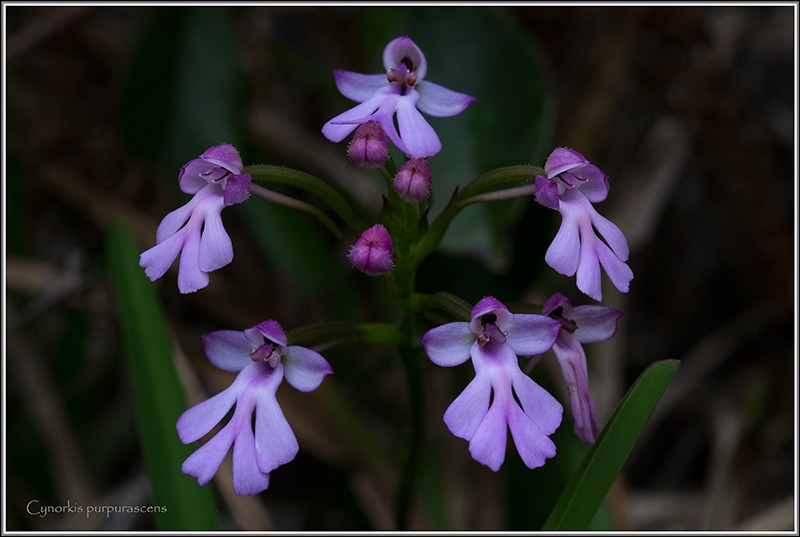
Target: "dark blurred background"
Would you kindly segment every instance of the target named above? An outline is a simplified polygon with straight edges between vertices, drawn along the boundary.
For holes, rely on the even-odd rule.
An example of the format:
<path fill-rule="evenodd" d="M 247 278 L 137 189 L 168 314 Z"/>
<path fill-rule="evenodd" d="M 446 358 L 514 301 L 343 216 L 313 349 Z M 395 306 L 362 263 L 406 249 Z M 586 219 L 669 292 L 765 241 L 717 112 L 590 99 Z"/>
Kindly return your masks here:
<path fill-rule="evenodd" d="M 595 529 L 644 531 L 795 530 L 796 455 L 795 238 L 796 3 L 779 6 L 529 7 L 479 8 L 244 6 L 236 7 L 24 6 L 5 4 L 5 106 L 6 340 L 5 441 L 6 530 L 148 530 L 153 524 L 145 515 L 90 518 L 66 514 L 40 518 L 26 513 L 26 504 L 145 504 L 150 500 L 105 257 L 106 226 L 119 216 L 132 228 L 142 250 L 151 247 L 160 218 L 187 199 L 177 188 L 177 169 L 209 146 L 232 141 L 247 163 L 283 164 L 318 174 L 368 209 L 378 204 L 381 181 L 346 162 L 343 144 L 331 144 L 318 132 L 324 122 L 351 105 L 333 88 L 332 68 L 378 73 L 383 46 L 396 28 L 404 28 L 429 56 L 428 80 L 477 95 L 473 119 L 483 103 L 501 99 L 535 117 L 540 132 L 525 139 L 514 120 L 503 123 L 504 145 L 533 141 L 517 161 L 541 164 L 552 147 L 575 147 L 610 175 L 611 194 L 598 209 L 622 228 L 631 244 L 632 287 L 625 296 L 606 287 L 604 304 L 625 311 L 615 339 L 588 347 L 592 389 L 603 423 L 643 368 L 657 359 L 678 359 L 683 363 L 606 502 Z M 228 386 L 231 376 L 212 369 L 203 355 L 199 334 L 217 328 L 241 329 L 275 317 L 287 328 L 328 319 L 366 320 L 382 315 L 382 284 L 353 274 L 343 257 L 354 236 L 338 243 L 307 217 L 254 202 L 224 213 L 237 252 L 233 264 L 212 274 L 209 288 L 181 297 L 172 271 L 156 284 L 175 342 L 188 399 L 194 403 Z M 273 473 L 270 488 L 257 498 L 234 498 L 223 482 L 213 485 L 222 529 L 256 530 L 391 530 L 394 468 L 361 464 L 313 394 L 284 391 L 279 396 L 302 445 L 297 460 Z M 496 475 L 470 460 L 465 442 L 451 437 L 440 421 L 445 408 L 468 381 L 468 370 L 437 370 L 427 363 L 428 458 L 436 483 L 422 479 L 410 530 L 536 530 L 553 498 L 546 488 L 560 462 L 530 473 L 511 455 Z M 542 303 L 552 291 L 574 288 L 572 280 L 542 273 L 543 255 L 559 217 L 532 203 L 519 206 L 496 229 L 507 230 L 507 245 L 496 250 L 463 247 L 482 243 L 464 230 L 422 267 L 421 290 L 448 290 L 473 302 L 484 295 Z M 356 409 L 393 462 L 408 409 L 400 364 L 380 350 L 346 345 L 330 350 L 343 408 Z M 427 48 L 423 35 L 455 35 L 470 27 L 501 29 L 524 47 L 495 59 L 507 77 L 476 69 L 489 45 L 478 30 L 472 46 Z M 530 103 L 513 95 L 515 76 L 537 90 Z M 462 147 L 463 152 L 443 151 L 439 162 L 457 160 L 476 148 Z M 566 417 L 556 439 L 574 443 Z"/>

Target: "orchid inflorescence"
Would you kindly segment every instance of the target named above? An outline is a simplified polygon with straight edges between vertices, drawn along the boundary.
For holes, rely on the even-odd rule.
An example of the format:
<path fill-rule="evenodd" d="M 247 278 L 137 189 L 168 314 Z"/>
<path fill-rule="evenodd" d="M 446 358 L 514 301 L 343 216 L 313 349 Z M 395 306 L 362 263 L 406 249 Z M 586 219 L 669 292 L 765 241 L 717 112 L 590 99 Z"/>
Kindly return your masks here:
<path fill-rule="evenodd" d="M 556 445 L 550 437 L 562 423 L 562 404 L 520 368 L 520 358 L 537 360 L 551 349 L 564 376 L 575 433 L 583 443 L 595 443 L 600 427 L 590 390 L 584 344 L 609 340 L 615 333 L 621 311 L 599 305 L 573 305 L 566 296 L 555 292 L 537 311 L 513 312 L 496 297 L 485 296 L 470 308 L 447 307 L 460 301 L 444 293 L 422 296 L 414 290 L 414 274 L 421 261 L 433 251 L 453 218 L 463 207 L 483 201 L 526 197 L 561 214 L 561 224 L 545 256 L 546 263 L 561 275 L 576 276 L 577 290 L 597 301 L 601 301 L 601 267 L 619 292 L 627 292 L 633 275 L 627 264 L 628 244 L 621 230 L 593 207 L 609 195 L 608 176 L 574 149 L 560 147 L 552 151 L 542 168 L 530 166 L 517 169 L 517 183 L 483 181 L 454 195 L 446 209 L 430 224 L 418 225 L 429 214 L 432 174 L 428 161 L 443 148 L 439 136 L 423 116 L 446 117 L 458 115 L 476 102 L 475 98 L 428 81 L 426 56 L 410 37 L 401 36 L 388 43 L 382 56 L 386 74 L 363 74 L 340 70 L 333 71 L 337 89 L 358 104 L 324 124 L 321 134 L 334 143 L 351 136 L 346 155 L 356 165 L 380 171 L 388 182 L 383 214 L 393 215 L 372 225 L 363 225 L 338 204 L 334 209 L 359 237 L 347 254 L 351 266 L 368 276 L 385 276 L 401 313 L 397 325 L 414 345 L 396 343 L 398 338 L 387 338 L 387 344 L 396 345 L 403 360 L 418 360 L 424 353 L 435 366 L 456 367 L 470 359 L 475 375 L 443 413 L 444 424 L 454 435 L 467 441 L 472 458 L 497 472 L 505 460 L 508 431 L 523 463 L 532 470 L 556 455 Z M 266 320 L 248 329 L 213 331 L 202 336 L 207 357 L 215 367 L 237 374 L 229 388 L 183 412 L 176 425 L 181 442 L 192 443 L 204 438 L 235 408 L 226 424 L 184 461 L 182 470 L 203 485 L 211 480 L 229 449 L 233 451 L 233 488 L 238 495 L 258 494 L 268 488 L 270 472 L 295 458 L 299 444 L 275 396 L 283 380 L 302 393 L 317 389 L 334 368 L 315 350 L 289 341 L 279 321 Z M 279 167 L 243 165 L 238 151 L 228 143 L 210 148 L 179 170 L 180 190 L 193 196 L 187 204 L 165 216 L 157 230 L 156 245 L 141 254 L 140 264 L 151 281 L 162 278 L 180 255 L 177 280 L 180 293 L 193 293 L 209 285 L 209 274 L 233 261 L 233 245 L 221 222 L 223 208 L 245 202 L 252 194 L 302 209 L 305 205 L 262 187 Z M 423 330 L 427 308 L 449 313 L 453 321 Z M 406 157 L 403 164 L 395 168 L 389 142 Z"/>

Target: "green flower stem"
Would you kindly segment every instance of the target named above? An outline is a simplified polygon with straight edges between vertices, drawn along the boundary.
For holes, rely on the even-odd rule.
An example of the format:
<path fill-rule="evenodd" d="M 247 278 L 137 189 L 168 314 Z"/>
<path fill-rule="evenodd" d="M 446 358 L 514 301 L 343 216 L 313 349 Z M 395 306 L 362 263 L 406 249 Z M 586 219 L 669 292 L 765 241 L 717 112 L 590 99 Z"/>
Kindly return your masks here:
<path fill-rule="evenodd" d="M 251 184 L 251 193 L 274 203 L 305 212 L 317 218 L 338 239 L 342 239 L 342 232 L 330 219 L 330 218 L 317 208 L 307 203 L 285 195 L 270 190 L 256 184 Z"/>
<path fill-rule="evenodd" d="M 406 373 L 411 404 L 411 429 L 409 435 L 408 447 L 403 460 L 398 488 L 396 512 L 396 523 L 398 530 L 403 531 L 407 529 L 410 510 L 419 473 L 420 461 L 425 433 L 424 429 L 425 415 L 424 388 L 422 378 L 422 357 L 419 349 L 408 345 L 400 346 L 400 354 Z"/>
<path fill-rule="evenodd" d="M 360 234 L 367 226 L 363 219 L 356 214 L 342 195 L 335 189 L 320 179 L 310 174 L 282 166 L 261 164 L 246 166 L 242 173 L 251 175 L 252 180 L 262 183 L 268 183 L 280 184 L 300 189 L 317 197 L 339 216 L 355 233 Z"/>
<path fill-rule="evenodd" d="M 447 207 L 441 212 L 431 224 L 427 231 L 420 239 L 411 255 L 411 265 L 416 267 L 435 250 L 453 219 L 467 206 L 482 201 L 490 201 L 504 199 L 532 194 L 531 183 L 537 175 L 544 175 L 544 170 L 540 167 L 529 165 L 521 165 L 495 169 L 481 175 L 454 195 Z"/>

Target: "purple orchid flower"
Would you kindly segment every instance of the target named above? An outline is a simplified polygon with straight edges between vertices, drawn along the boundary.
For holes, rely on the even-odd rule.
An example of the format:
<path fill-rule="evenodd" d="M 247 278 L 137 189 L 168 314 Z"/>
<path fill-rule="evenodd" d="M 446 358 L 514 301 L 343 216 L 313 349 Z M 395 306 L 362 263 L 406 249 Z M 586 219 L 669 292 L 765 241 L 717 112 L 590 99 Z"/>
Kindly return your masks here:
<path fill-rule="evenodd" d="M 334 70 L 335 83 L 342 95 L 360 104 L 328 121 L 321 130 L 324 136 L 334 142 L 340 142 L 360 125 L 370 121 L 379 123 L 390 140 L 409 158 L 433 156 L 441 150 L 441 143 L 436 133 L 420 112 L 436 117 L 450 117 L 460 113 L 476 99 L 471 96 L 453 91 L 425 79 L 427 64 L 424 54 L 408 36 L 402 36 L 390 41 L 384 50 L 383 58 L 386 74 L 370 75 L 341 70 Z M 397 128 L 394 121 L 396 115 Z"/>
<path fill-rule="evenodd" d="M 544 304 L 543 313 L 558 321 L 561 326 L 553 348 L 566 382 L 570 399 L 570 407 L 573 418 L 575 434 L 585 443 L 595 443 L 599 430 L 595 408 L 589 388 L 587 363 L 585 353 L 581 344 L 608 340 L 615 334 L 622 312 L 612 308 L 593 305 L 585 305 L 573 307 L 568 299 L 557 292 Z"/>
<path fill-rule="evenodd" d="M 634 274 L 626 263 L 629 253 L 627 241 L 618 227 L 595 210 L 592 204 L 605 200 L 609 189 L 607 177 L 599 168 L 588 161 L 579 152 L 566 148 L 557 148 L 550 155 L 545 164 L 546 177 L 540 176 L 535 177 L 535 196 L 538 203 L 558 211 L 562 217 L 561 225 L 545 256 L 546 263 L 559 273 L 568 276 L 577 275 L 577 287 L 585 294 L 598 301 L 602 300 L 600 266 L 604 269 L 615 287 L 622 292 L 627 292 Z M 595 230 L 599 233 L 603 240 L 595 234 Z"/>
<path fill-rule="evenodd" d="M 485 297 L 474 306 L 470 322 L 453 322 L 430 330 L 422 336 L 421 343 L 429 358 L 438 366 L 449 367 L 461 364 L 471 357 L 475 372 L 475 377 L 444 413 L 444 421 L 451 432 L 458 437 L 468 440 L 470 453 L 475 460 L 497 472 L 504 462 L 508 428 L 524 464 L 531 469 L 542 466 L 547 459 L 555 456 L 556 446 L 549 437 L 561 423 L 563 409 L 557 400 L 520 370 L 517 355 L 531 356 L 543 353 L 553 346 L 562 324 L 543 315 L 527 314 L 512 314 L 507 307 L 493 297 Z"/>
<path fill-rule="evenodd" d="M 199 485 L 205 485 L 213 477 L 229 449 L 233 446 L 233 484 L 236 495 L 255 495 L 267 489 L 270 472 L 294 459 L 299 449 L 296 438 L 276 399 L 276 392 L 284 377 L 290 385 L 303 392 L 310 392 L 318 388 L 325 376 L 333 372 L 328 362 L 316 352 L 300 346 L 287 346 L 286 336 L 278 321 L 268 320 L 243 331 L 222 330 L 203 334 L 203 341 L 208 358 L 216 367 L 228 371 L 237 371 L 238 375 L 229 388 L 185 411 L 178 420 L 176 426 L 179 437 L 184 444 L 195 442 L 207 434 L 236 406 L 230 421 L 209 440 L 183 462 L 182 471 L 197 478 Z M 255 411 L 255 429 L 252 422 Z"/>
<path fill-rule="evenodd" d="M 165 274 L 177 257 L 181 255 L 178 277 L 178 286 L 181 293 L 191 293 L 207 286 L 209 281 L 208 273 L 223 267 L 233 260 L 233 249 L 231 241 L 222 224 L 221 212 L 226 206 L 241 203 L 250 196 L 251 175 L 241 173 L 243 166 L 240 156 L 233 146 L 224 144 L 207 149 L 200 157 L 185 164 L 179 172 L 179 186 L 183 192 L 195 195 L 187 204 L 167 214 L 158 226 L 156 234 L 156 245 L 141 254 L 140 265 L 152 282 Z"/>

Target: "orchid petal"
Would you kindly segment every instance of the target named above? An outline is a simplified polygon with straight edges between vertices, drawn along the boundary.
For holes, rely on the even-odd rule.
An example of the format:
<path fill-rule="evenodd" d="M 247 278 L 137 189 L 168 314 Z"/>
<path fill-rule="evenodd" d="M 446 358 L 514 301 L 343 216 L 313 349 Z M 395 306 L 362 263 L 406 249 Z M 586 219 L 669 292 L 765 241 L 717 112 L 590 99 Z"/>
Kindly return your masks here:
<path fill-rule="evenodd" d="M 269 339 L 272 342 L 284 347 L 287 345 L 287 340 L 285 332 L 280 324 L 274 320 L 266 320 L 259 323 L 250 329 L 245 330 L 246 335 L 253 341 L 259 341 L 259 343 L 265 338 Z"/>
<path fill-rule="evenodd" d="M 383 65 L 388 70 L 397 67 L 402 60 L 407 57 L 412 62 L 412 66 L 407 66 L 416 73 L 418 80 L 422 80 L 425 76 L 427 71 L 427 62 L 425 57 L 420 48 L 407 36 L 401 36 L 390 41 L 385 48 L 383 54 Z"/>
<path fill-rule="evenodd" d="M 548 435 L 552 433 L 561 425 L 563 409 L 561 405 L 550 393 L 518 369 L 512 376 L 512 385 L 525 413 L 529 416 L 543 433 Z"/>
<path fill-rule="evenodd" d="M 199 267 L 200 229 L 201 221 L 194 222 L 192 217 L 186 227 L 185 232 L 185 239 L 180 260 L 178 278 L 178 286 L 181 293 L 191 293 L 207 286 L 209 281 L 208 274 Z"/>
<path fill-rule="evenodd" d="M 551 348 L 557 336 L 561 326 L 560 322 L 542 315 L 530 314 L 515 314 L 514 319 L 505 329 L 508 343 L 512 346 L 515 353 L 521 356 L 532 356 L 544 353 Z"/>
<path fill-rule="evenodd" d="M 618 258 L 623 262 L 627 260 L 629 255 L 629 250 L 627 241 L 621 230 L 612 222 L 598 213 L 591 205 L 588 206 L 589 212 L 592 224 Z"/>
<path fill-rule="evenodd" d="M 397 99 L 397 121 L 401 138 L 406 148 L 404 152 L 411 158 L 422 157 L 430 157 L 436 155 L 441 149 L 441 143 L 435 131 L 415 106 L 419 95 L 415 91 Z"/>
<path fill-rule="evenodd" d="M 262 492 L 268 488 L 270 478 L 269 473 L 261 471 L 257 462 L 254 436 L 251 423 L 249 419 L 239 427 L 233 450 L 233 487 L 236 494 L 243 495 L 253 495 Z"/>
<path fill-rule="evenodd" d="M 227 178 L 223 197 L 225 206 L 228 206 L 241 203 L 249 199 L 252 181 L 250 174 L 242 174 L 240 175 L 232 175 Z"/>
<path fill-rule="evenodd" d="M 221 198 L 217 198 L 206 207 L 204 225 L 199 245 L 198 256 L 200 270 L 207 273 L 224 267 L 233 260 L 233 244 L 222 223 L 221 214 L 223 203 Z"/>
<path fill-rule="evenodd" d="M 425 81 L 415 86 L 420 95 L 420 99 L 417 103 L 417 107 L 421 112 L 436 117 L 449 117 L 454 116 L 462 112 L 472 103 L 476 100 L 475 97 L 454 91 L 429 81 Z"/>
<path fill-rule="evenodd" d="M 561 203 L 559 210 L 562 216 L 562 221 L 558 230 L 545 255 L 545 262 L 557 272 L 566 276 L 574 275 L 579 265 L 580 258 L 581 244 L 578 227 L 578 218 L 566 203 Z"/>
<path fill-rule="evenodd" d="M 275 393 L 260 393 L 256 408 L 256 438 L 255 443 L 258 465 L 262 472 L 268 473 L 276 468 L 293 460 L 299 451 L 299 446 L 295 436 L 278 403 L 275 398 Z"/>
<path fill-rule="evenodd" d="M 220 330 L 203 334 L 202 339 L 204 346 L 206 355 L 214 366 L 223 370 L 233 372 L 242 370 L 244 367 L 253 363 L 249 356 L 254 347 L 252 343 L 245 336 L 242 331 L 224 330 Z"/>
<path fill-rule="evenodd" d="M 179 437 L 184 444 L 195 442 L 210 432 L 227 414 L 236 402 L 240 390 L 232 385 L 227 389 L 183 412 L 176 423 L 176 427 Z"/>
<path fill-rule="evenodd" d="M 559 210 L 559 203 L 558 186 L 555 182 L 544 177 L 536 175 L 534 186 L 535 190 L 535 198 L 538 203 L 554 210 Z"/>
<path fill-rule="evenodd" d="M 585 294 L 598 301 L 602 300 L 600 265 L 597 255 L 597 249 L 606 246 L 600 242 L 594 234 L 590 226 L 582 225 L 580 232 L 581 242 L 579 262 L 576 280 L 576 284 L 579 290 Z"/>
<path fill-rule="evenodd" d="M 617 329 L 618 321 L 622 314 L 622 311 L 607 307 L 591 305 L 576 306 L 573 310 L 571 318 L 578 325 L 574 335 L 580 343 L 591 343 L 605 341 L 613 337 Z"/>
<path fill-rule="evenodd" d="M 360 124 L 369 120 L 376 111 L 380 108 L 387 96 L 384 92 L 379 92 L 366 101 L 336 116 L 325 124 L 322 129 L 323 135 L 329 140 L 333 142 L 340 142 L 356 129 Z"/>
<path fill-rule="evenodd" d="M 486 415 L 489 406 L 491 391 L 491 385 L 487 375 L 476 375 L 473 379 L 449 406 L 444 415 L 444 421 L 450 431 L 456 436 L 468 440 L 472 438 L 481 422 Z"/>
<path fill-rule="evenodd" d="M 450 367 L 458 365 L 466 361 L 470 356 L 470 349 L 475 341 L 475 336 L 470 332 L 468 322 L 453 322 L 431 329 L 423 335 L 420 341 L 426 353 L 434 364 L 444 367 Z"/>
<path fill-rule="evenodd" d="M 318 353 L 310 349 L 299 346 L 288 346 L 288 352 L 283 359 L 285 379 L 292 386 L 302 392 L 310 392 L 316 390 L 326 376 L 332 374 L 333 370 L 329 363 Z"/>
<path fill-rule="evenodd" d="M 182 191 L 188 194 L 195 194 L 210 184 L 205 176 L 219 166 L 201 158 L 197 158 L 190 161 L 183 166 L 179 173 L 179 186 Z"/>
<path fill-rule="evenodd" d="M 629 266 L 618 258 L 608 247 L 605 243 L 597 240 L 597 254 L 600 263 L 611 281 L 620 292 L 629 292 L 629 282 L 633 279 L 633 273 Z"/>
<path fill-rule="evenodd" d="M 243 163 L 239 153 L 233 145 L 229 144 L 221 144 L 207 149 L 200 158 L 215 165 L 223 168 L 233 174 L 240 174 L 243 168 Z"/>
<path fill-rule="evenodd" d="M 202 446 L 192 453 L 183 463 L 181 467 L 183 473 L 194 476 L 200 485 L 204 485 L 212 479 L 233 443 L 235 438 L 236 430 L 232 420 L 212 438 Z"/>
<path fill-rule="evenodd" d="M 166 240 L 178 232 L 190 218 L 194 210 L 201 198 L 195 195 L 189 202 L 167 214 L 161 221 L 156 232 L 156 243 L 158 244 Z"/>
<path fill-rule="evenodd" d="M 515 404 L 509 407 L 508 424 L 516 448 L 522 460 L 528 468 L 533 469 L 543 466 L 548 458 L 555 456 L 556 452 L 556 446 L 546 433 L 539 428 L 539 416 L 534 420 L 529 414 L 525 413 Z"/>
<path fill-rule="evenodd" d="M 145 273 L 150 280 L 154 281 L 162 277 L 171 266 L 180 253 L 184 243 L 184 233 L 178 233 L 140 254 L 139 266 L 144 269 Z"/>
<path fill-rule="evenodd" d="M 594 406 L 589 388 L 588 377 L 588 371 L 585 354 L 582 347 L 576 338 L 571 334 L 562 333 L 553 348 L 566 382 L 570 399 L 570 408 L 574 423 L 575 432 L 584 443 L 594 443 L 599 429 Z"/>
<path fill-rule="evenodd" d="M 389 84 L 385 74 L 368 75 L 344 70 L 334 70 L 335 83 L 337 88 L 343 96 L 353 101 L 361 103 L 367 101 L 377 92 Z"/>
<path fill-rule="evenodd" d="M 495 398 L 491 406 L 472 437 L 469 444 L 469 451 L 475 460 L 497 472 L 504 462 L 507 439 L 507 407 L 509 403 L 510 394 L 499 393 L 495 390 Z"/>

